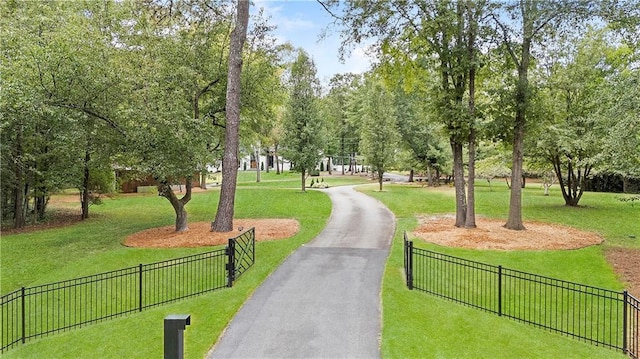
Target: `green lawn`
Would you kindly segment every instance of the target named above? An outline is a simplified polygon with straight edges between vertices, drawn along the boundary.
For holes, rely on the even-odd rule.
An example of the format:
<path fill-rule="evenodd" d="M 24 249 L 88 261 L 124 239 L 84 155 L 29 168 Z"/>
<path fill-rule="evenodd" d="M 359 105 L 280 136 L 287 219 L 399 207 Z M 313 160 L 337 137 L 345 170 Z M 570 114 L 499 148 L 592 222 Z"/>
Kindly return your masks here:
<path fill-rule="evenodd" d="M 330 200 L 320 191 L 299 192 L 299 174 L 262 173 L 262 183 L 255 183 L 255 172 L 241 172 L 236 200 L 236 218 L 294 217 L 301 223 L 301 230 L 295 237 L 282 241 L 262 242 L 257 245 L 256 265 L 241 278 L 234 287 L 127 316 L 29 342 L 2 354 L 8 358 L 75 358 L 79 357 L 144 358 L 162 356 L 162 320 L 167 314 L 191 313 L 192 323 L 185 332 L 185 358 L 202 358 L 235 313 L 256 288 L 292 251 L 318 234 L 330 215 Z M 614 351 L 601 348 L 405 288 L 402 276 L 402 233 L 417 226 L 416 214 L 453 213 L 453 197 L 448 190 L 385 184 L 385 192 L 376 192 L 376 185 L 364 186 L 362 191 L 383 201 L 398 217 L 395 239 L 385 271 L 383 285 L 383 321 L 382 354 L 390 358 L 421 357 L 457 358 L 570 357 L 623 357 Z M 24 286 L 29 286 L 206 251 L 212 248 L 180 249 L 140 249 L 122 247 L 121 242 L 129 234 L 148 228 L 173 224 L 173 212 L 167 200 L 154 195 L 138 196 L 119 195 L 91 208 L 92 216 L 88 221 L 67 227 L 14 235 L 3 235 L 0 244 L 2 265 L 1 282 L 2 294 Z M 541 189 L 533 186 L 524 191 L 524 219 L 560 223 L 598 232 L 606 239 L 605 245 L 570 251 L 482 251 L 446 248 L 424 243 L 415 244 L 421 247 L 488 263 L 612 289 L 621 289 L 622 285 L 604 259 L 603 248 L 610 246 L 639 247 L 638 240 L 629 239 L 629 235 L 640 237 L 640 230 L 632 218 L 640 218 L 640 206 L 618 201 L 613 194 L 586 193 L 582 203 L 585 207 L 576 209 L 564 207 L 561 196 L 556 192 L 545 198 Z M 506 218 L 507 189 L 503 186 L 479 184 L 477 192 L 478 214 L 490 217 Z M 194 195 L 187 207 L 191 221 L 209 221 L 213 219 L 219 193 L 215 189 Z M 358 176 L 323 176 L 330 186 L 368 182 Z"/>
<path fill-rule="evenodd" d="M 408 290 L 403 282 L 403 260 L 402 237 L 404 231 L 410 231 L 417 226 L 416 214 L 454 213 L 454 204 L 451 190 L 422 188 L 418 186 L 386 185 L 383 192 L 377 192 L 375 186 L 359 187 L 363 192 L 377 198 L 387 205 L 398 217 L 396 234 L 383 279 L 383 321 L 382 352 L 384 357 L 394 358 L 417 357 L 440 358 L 607 358 L 624 357 L 621 353 L 587 344 L 559 335 L 420 292 Z M 632 233 L 640 233 L 640 226 L 631 218 L 640 218 L 640 207 L 618 201 L 615 194 L 587 193 L 584 197 L 584 208 L 566 208 L 563 204 L 561 195 L 557 192 L 546 198 L 538 187 L 532 186 L 524 191 L 524 219 L 558 223 L 598 232 L 605 238 L 605 244 L 571 251 L 493 251 L 450 248 L 414 241 L 415 246 L 473 260 L 581 283 L 617 290 L 623 289 L 613 270 L 604 258 L 603 251 L 607 246 L 622 246 L 637 247 L 638 243 L 628 237 Z M 493 185 L 493 190 L 481 183 L 477 189 L 477 214 L 489 217 L 506 218 L 508 199 L 507 187 Z"/>

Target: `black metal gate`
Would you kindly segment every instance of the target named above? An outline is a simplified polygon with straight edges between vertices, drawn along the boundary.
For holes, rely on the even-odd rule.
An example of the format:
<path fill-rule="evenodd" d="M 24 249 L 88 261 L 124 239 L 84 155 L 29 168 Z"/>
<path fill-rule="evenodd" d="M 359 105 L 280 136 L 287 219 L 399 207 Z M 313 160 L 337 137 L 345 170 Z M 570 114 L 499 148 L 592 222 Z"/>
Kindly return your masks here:
<path fill-rule="evenodd" d="M 228 254 L 229 258 L 228 267 L 228 286 L 231 287 L 234 281 L 238 278 L 255 263 L 255 226 L 235 238 L 230 238 L 228 244 Z"/>
<path fill-rule="evenodd" d="M 636 359 L 640 358 L 640 301 L 626 291 L 620 292 L 561 280 L 469 260 L 414 247 L 404 232 L 404 258 L 406 285 L 410 290 L 416 289 L 460 303 L 554 331 L 598 345 L 620 350 Z"/>

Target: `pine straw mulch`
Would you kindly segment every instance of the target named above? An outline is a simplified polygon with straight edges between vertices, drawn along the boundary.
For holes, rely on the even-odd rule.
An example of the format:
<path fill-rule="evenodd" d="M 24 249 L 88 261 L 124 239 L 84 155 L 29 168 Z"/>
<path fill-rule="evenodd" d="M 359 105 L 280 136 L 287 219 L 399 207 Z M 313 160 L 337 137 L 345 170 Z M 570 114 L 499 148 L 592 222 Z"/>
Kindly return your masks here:
<path fill-rule="evenodd" d="M 285 239 L 294 236 L 299 230 L 299 224 L 297 220 L 293 219 L 234 219 L 233 224 L 234 230 L 229 232 L 210 232 L 211 225 L 210 222 L 203 222 L 189 223 L 189 230 L 185 232 L 179 233 L 175 232 L 175 226 L 170 226 L 158 227 L 135 233 L 125 238 L 123 245 L 131 247 L 164 248 L 187 247 L 214 246 L 228 243 L 228 239 L 237 236 L 252 227 L 255 227 L 256 241 L 263 241 Z"/>
<path fill-rule="evenodd" d="M 627 290 L 638 299 L 640 299 L 640 249 L 628 248 L 610 248 L 605 251 L 605 255 L 607 260 L 613 267 L 616 272 L 627 286 Z"/>

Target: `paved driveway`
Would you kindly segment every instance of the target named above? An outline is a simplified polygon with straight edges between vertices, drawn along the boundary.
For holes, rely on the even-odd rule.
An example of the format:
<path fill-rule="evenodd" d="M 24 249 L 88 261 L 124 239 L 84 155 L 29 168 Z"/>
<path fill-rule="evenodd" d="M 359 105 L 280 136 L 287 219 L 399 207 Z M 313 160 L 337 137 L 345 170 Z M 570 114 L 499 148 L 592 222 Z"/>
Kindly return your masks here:
<path fill-rule="evenodd" d="M 329 195 L 333 204 L 332 214 L 326 227 L 316 238 L 296 251 L 271 275 L 264 282 L 238 312 L 218 342 L 209 354 L 209 358 L 380 358 L 379 345 L 381 329 L 380 288 L 383 271 L 395 227 L 395 220 L 391 212 L 378 201 L 356 191 L 351 187 L 336 187 L 325 190 Z"/>

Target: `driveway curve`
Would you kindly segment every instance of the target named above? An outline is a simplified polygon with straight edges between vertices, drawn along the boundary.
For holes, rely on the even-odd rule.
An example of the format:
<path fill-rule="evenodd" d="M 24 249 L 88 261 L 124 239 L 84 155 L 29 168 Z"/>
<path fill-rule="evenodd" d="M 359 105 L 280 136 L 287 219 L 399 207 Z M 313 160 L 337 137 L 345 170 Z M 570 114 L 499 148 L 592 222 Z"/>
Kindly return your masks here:
<path fill-rule="evenodd" d="M 380 358 L 381 312 L 380 293 L 383 270 L 395 228 L 395 219 L 392 213 L 378 201 L 354 190 L 353 186 L 332 188 L 325 190 L 332 200 L 332 213 L 324 230 L 308 244 L 301 247 L 288 257 L 279 268 L 274 271 L 245 303 L 235 316 L 207 357 L 216 358 Z"/>

